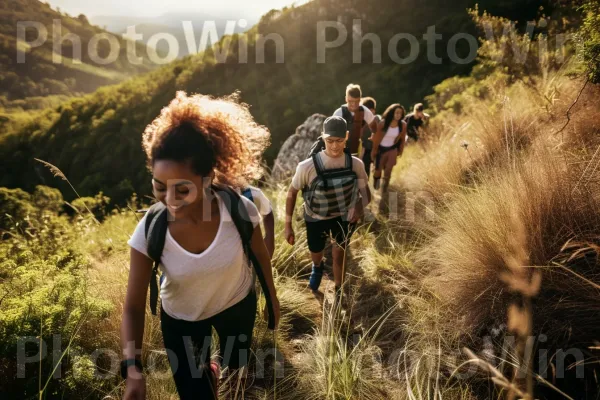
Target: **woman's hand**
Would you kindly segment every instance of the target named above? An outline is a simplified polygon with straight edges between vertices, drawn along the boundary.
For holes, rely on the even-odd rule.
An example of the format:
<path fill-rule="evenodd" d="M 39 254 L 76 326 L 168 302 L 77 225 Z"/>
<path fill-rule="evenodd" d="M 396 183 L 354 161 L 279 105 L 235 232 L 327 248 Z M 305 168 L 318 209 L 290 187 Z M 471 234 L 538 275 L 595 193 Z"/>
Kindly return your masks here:
<path fill-rule="evenodd" d="M 280 318 L 280 305 L 279 301 L 277 297 L 273 297 L 272 299 L 272 303 L 273 307 L 275 324 L 275 330 L 278 327 Z M 268 322 L 269 313 L 267 304 L 265 302 L 265 306 L 263 312 L 263 317 L 266 322 Z"/>
<path fill-rule="evenodd" d="M 288 225 L 287 223 L 285 227 L 285 231 L 284 235 L 286 240 L 290 245 L 294 245 L 295 241 L 295 234 L 292 226 L 290 222 Z"/>
<path fill-rule="evenodd" d="M 145 377 L 138 372 L 136 376 L 128 376 L 126 383 L 126 389 L 122 400 L 146 400 L 146 386 Z"/>
<path fill-rule="evenodd" d="M 374 160 L 376 160 L 377 154 L 377 152 L 374 148 L 371 152 L 371 159 L 374 163 Z"/>

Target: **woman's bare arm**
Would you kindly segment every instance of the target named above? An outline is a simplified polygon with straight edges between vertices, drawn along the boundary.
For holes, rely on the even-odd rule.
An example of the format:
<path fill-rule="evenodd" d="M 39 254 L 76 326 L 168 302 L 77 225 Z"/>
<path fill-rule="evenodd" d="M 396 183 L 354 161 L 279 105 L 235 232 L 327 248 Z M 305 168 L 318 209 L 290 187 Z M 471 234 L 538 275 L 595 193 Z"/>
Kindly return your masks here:
<path fill-rule="evenodd" d="M 275 232 L 275 220 L 273 211 L 272 211 L 264 217 L 263 221 L 265 230 L 265 234 L 264 238 L 266 246 L 271 258 L 272 258 L 274 252 L 275 246 L 275 242 L 274 238 Z"/>
<path fill-rule="evenodd" d="M 152 260 L 145 255 L 136 250 L 131 247 L 130 254 L 130 268 L 121 328 L 121 344 L 123 351 L 124 359 L 141 358 L 141 354 L 143 338 L 146 301 L 147 292 L 152 271 Z M 131 366 L 130 370 L 136 367 Z"/>
<path fill-rule="evenodd" d="M 260 225 L 257 225 L 254 230 L 251 241 L 251 245 L 252 251 L 258 260 L 269 291 L 271 300 L 272 300 L 275 313 L 275 327 L 277 327 L 279 323 L 279 304 L 273 278 L 271 262 L 271 257 L 267 248 L 261 232 Z"/>
<path fill-rule="evenodd" d="M 383 127 L 384 129 L 385 121 L 381 120 L 377 126 L 377 130 L 373 137 L 373 148 L 372 153 L 376 154 L 378 152 L 378 148 L 384 136 Z"/>

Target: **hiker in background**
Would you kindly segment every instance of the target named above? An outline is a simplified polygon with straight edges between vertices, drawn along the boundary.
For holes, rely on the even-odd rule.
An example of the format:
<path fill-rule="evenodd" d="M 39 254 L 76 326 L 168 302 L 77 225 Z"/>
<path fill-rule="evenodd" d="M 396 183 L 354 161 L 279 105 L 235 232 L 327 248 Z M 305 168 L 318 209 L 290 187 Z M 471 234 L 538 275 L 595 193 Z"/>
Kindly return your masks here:
<path fill-rule="evenodd" d="M 413 112 L 407 115 L 404 120 L 407 124 L 407 139 L 409 138 L 416 142 L 418 141 L 420 134 L 420 130 L 423 126 L 424 123 L 429 116 L 428 114 L 424 113 L 424 107 L 422 103 L 417 103 L 414 107 Z"/>
<path fill-rule="evenodd" d="M 405 145 L 405 140 L 407 132 L 407 124 L 404 122 L 405 112 L 404 108 L 399 104 L 392 104 L 386 110 L 382 116 L 383 120 L 379 123 L 377 132 L 374 136 L 373 141 L 373 148 L 371 156 L 375 161 L 374 184 L 375 190 L 379 189 L 382 172 L 384 173 L 383 179 L 382 192 L 387 191 L 391 178 L 393 167 L 396 165 L 397 157 L 401 156 Z"/>
<path fill-rule="evenodd" d="M 258 210 L 262 220 L 265 232 L 264 241 L 271 258 L 273 257 L 275 245 L 274 232 L 275 220 L 271 203 L 269 200 L 259 188 L 252 186 L 248 186 L 240 193 L 254 203 Z"/>
<path fill-rule="evenodd" d="M 286 204 L 285 238 L 292 246 L 295 242 L 295 235 L 292 223 L 298 191 L 302 191 L 304 202 L 304 217 L 306 226 L 308 246 L 313 264 L 308 286 L 315 292 L 319 289 L 324 269 L 323 257 L 326 244 L 332 236 L 335 243 L 332 249 L 333 263 L 333 272 L 335 284 L 335 297 L 337 304 L 341 301 L 345 270 L 344 266 L 345 252 L 356 222 L 363 216 L 364 209 L 371 200 L 371 196 L 364 166 L 361 160 L 348 154 L 345 150 L 348 133 L 346 121 L 337 115 L 325 119 L 322 136 L 325 142 L 326 149 L 299 163 L 288 192 Z"/>
<path fill-rule="evenodd" d="M 150 308 L 155 315 L 158 296 L 156 273 L 159 266 L 165 276 L 160 288 L 161 306 L 160 318 L 162 335 L 177 390 L 181 399 L 217 399 L 220 363 L 210 361 L 212 328 L 216 329 L 220 342 L 221 364 L 231 369 L 246 367 L 254 328 L 257 303 L 252 268 L 259 279 L 265 296 L 270 329 L 275 329 L 279 319 L 279 305 L 272 275 L 270 258 L 260 229 L 258 211 L 252 202 L 235 192 L 248 184 L 245 179 L 260 169 L 260 161 L 256 155 L 262 153 L 268 140 L 268 131 L 255 123 L 247 107 L 229 98 L 219 99 L 198 95 L 189 97 L 183 92 L 178 92 L 176 97 L 146 129 L 142 141 L 152 175 L 153 192 L 157 200 L 137 226 L 128 243 L 131 247 L 129 276 L 121 328 L 121 343 L 125 359 L 121 363 L 121 375 L 126 379 L 125 400 L 145 399 L 146 389 L 141 360 L 147 290 L 150 283 Z"/>
<path fill-rule="evenodd" d="M 360 105 L 362 94 L 360 85 L 350 83 L 346 89 L 345 99 L 346 103 L 336 110 L 332 115 L 341 117 L 346 121 L 349 133 L 347 144 L 348 152 L 355 156 L 359 155 L 362 134 L 364 125 L 369 125 L 372 132 L 376 132 L 377 124 L 375 121 L 375 117 L 371 110 L 365 106 Z"/>
<path fill-rule="evenodd" d="M 360 157 L 364 164 L 367 176 L 370 177 L 371 166 L 373 162 L 371 158 L 371 154 L 373 145 L 372 138 L 373 140 L 373 132 L 368 124 L 364 124 L 361 139 L 362 149 Z M 381 120 L 381 116 L 376 114 L 376 102 L 374 98 L 370 97 L 366 97 L 361 100 L 361 105 L 369 109 L 374 116 L 374 125 L 378 125 Z"/>
<path fill-rule="evenodd" d="M 377 127 L 373 113 L 367 107 L 360 105 L 362 94 L 360 86 L 355 84 L 349 84 L 346 89 L 345 99 L 346 103 L 336 110 L 332 115 L 341 117 L 346 121 L 349 132 L 349 137 L 346 146 L 345 151 L 354 156 L 359 157 L 360 153 L 361 141 L 364 126 L 368 125 L 373 133 Z M 325 146 L 322 135 L 312 146 L 309 152 L 308 158 L 312 157 L 312 155 L 324 150 Z"/>

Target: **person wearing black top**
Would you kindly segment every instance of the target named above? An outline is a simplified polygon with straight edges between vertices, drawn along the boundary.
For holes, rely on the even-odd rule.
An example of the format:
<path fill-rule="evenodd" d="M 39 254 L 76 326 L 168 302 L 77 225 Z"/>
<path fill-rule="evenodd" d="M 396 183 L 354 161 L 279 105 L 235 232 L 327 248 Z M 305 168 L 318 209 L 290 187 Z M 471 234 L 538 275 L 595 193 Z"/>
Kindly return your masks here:
<path fill-rule="evenodd" d="M 423 125 L 426 119 L 429 115 L 423 112 L 424 108 L 423 103 L 419 103 L 414 106 L 414 111 L 406 116 L 404 120 L 407 124 L 407 134 L 413 141 L 417 142 L 419 138 L 419 130 Z"/>

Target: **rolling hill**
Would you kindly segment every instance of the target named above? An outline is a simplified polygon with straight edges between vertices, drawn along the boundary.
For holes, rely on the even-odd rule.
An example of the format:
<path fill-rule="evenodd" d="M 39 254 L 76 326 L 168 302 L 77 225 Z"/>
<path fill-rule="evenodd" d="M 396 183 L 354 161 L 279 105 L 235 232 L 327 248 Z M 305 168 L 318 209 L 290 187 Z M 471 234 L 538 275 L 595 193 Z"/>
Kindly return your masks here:
<path fill-rule="evenodd" d="M 115 39 L 114 55 L 111 59 L 111 48 L 107 39 L 97 40 L 97 52 L 89 52 L 90 42 L 94 43 L 94 35 L 105 35 L 109 33 L 91 24 L 83 14 L 75 18 L 52 9 L 49 5 L 36 0 L 3 0 L 0 4 L 0 105 L 9 108 L 19 107 L 25 109 L 38 108 L 36 104 L 47 104 L 39 99 L 51 96 L 72 96 L 92 92 L 101 86 L 118 83 L 132 76 L 152 70 L 155 66 L 148 57 L 146 48 L 142 43 L 135 44 L 135 53 L 141 58 L 139 63 L 130 62 L 127 55 L 127 43 L 120 36 L 112 35 Z M 81 57 L 80 62 L 73 41 L 67 39 L 59 43 L 54 43 L 54 34 L 62 34 L 63 39 L 68 34 L 76 35 L 81 44 Z M 24 30 L 24 39 L 19 37 L 19 24 L 29 20 L 43 28 L 30 27 Z M 38 35 L 43 42 L 39 45 L 31 45 Z M 60 31 L 53 26 L 53 21 L 60 21 Z M 109 63 L 99 62 L 93 58 L 97 55 L 101 60 L 106 59 Z M 58 48 L 62 56 L 61 62 L 57 60 Z M 18 50 L 24 57 L 20 62 L 17 54 Z M 44 42 L 44 28 L 47 34 Z M 23 101 L 32 97 L 32 101 Z"/>
<path fill-rule="evenodd" d="M 32 122 L 24 124 L 0 137 L 0 186 L 15 187 L 31 190 L 39 183 L 61 185 L 35 158 L 46 160 L 62 170 L 82 195 L 92 195 L 102 191 L 118 203 L 123 203 L 133 191 L 141 195 L 150 193 L 150 181 L 140 146 L 141 131 L 180 90 L 221 96 L 240 89 L 243 101 L 251 105 L 251 111 L 257 120 L 272 131 L 272 145 L 264 156 L 269 163 L 274 159 L 283 141 L 309 116 L 316 112 L 329 114 L 343 102 L 345 86 L 351 82 L 362 84 L 364 95 L 376 96 L 380 112 L 391 102 L 399 102 L 408 108 L 432 92 L 432 87 L 447 77 L 469 73 L 474 64 L 459 64 L 451 61 L 445 49 L 452 35 L 459 32 L 476 34 L 476 28 L 465 10 L 475 5 L 475 1 L 463 0 L 453 3 L 431 0 L 425 8 L 418 0 L 375 0 L 365 9 L 364 3 L 353 0 L 316 0 L 302 6 L 268 12 L 247 34 L 221 38 L 220 46 L 230 44 L 230 51 L 221 60 L 214 49 L 176 61 L 159 69 L 116 86 L 105 88 L 46 111 Z M 319 21 L 341 22 L 347 32 L 352 32 L 352 20 L 360 19 L 363 33 L 375 33 L 382 42 L 382 61 L 372 59 L 372 45 L 365 41 L 360 62 L 353 62 L 353 42 L 350 38 L 338 47 L 327 50 L 324 62 L 318 62 L 317 38 Z M 480 8 L 523 22 L 538 16 L 540 1 L 480 1 Z M 387 52 L 390 39 L 398 33 L 410 33 L 418 40 L 420 51 L 413 63 L 401 64 Z M 443 38 L 436 43 L 435 52 L 442 60 L 438 63 L 429 63 L 425 32 L 432 25 Z M 267 35 L 273 33 L 281 36 L 280 63 L 276 60 L 277 46 L 269 40 L 264 47 L 264 63 L 256 55 L 263 47 L 256 39 L 256 34 Z M 399 57 L 409 56 L 408 41 L 402 41 L 397 47 Z M 247 40 L 247 63 L 238 48 L 242 37 Z M 464 58 L 469 50 L 463 41 L 457 44 L 457 54 Z M 335 40 L 335 32 L 331 29 L 325 33 L 327 40 Z"/>

